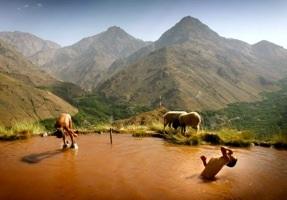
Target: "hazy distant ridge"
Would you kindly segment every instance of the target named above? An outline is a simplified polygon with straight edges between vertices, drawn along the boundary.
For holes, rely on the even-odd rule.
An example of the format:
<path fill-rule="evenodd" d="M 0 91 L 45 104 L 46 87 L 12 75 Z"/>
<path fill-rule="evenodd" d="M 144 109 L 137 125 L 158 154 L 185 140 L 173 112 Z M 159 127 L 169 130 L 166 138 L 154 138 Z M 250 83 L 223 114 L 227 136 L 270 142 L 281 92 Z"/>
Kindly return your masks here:
<path fill-rule="evenodd" d="M 147 43 L 131 36 L 120 28 L 114 26 L 101 33 L 94 36 L 88 37 L 81 40 L 73 45 L 56 50 L 57 51 L 52 52 L 53 55 L 42 67 L 60 79 L 78 84 L 84 88 L 89 89 L 94 88 L 101 79 L 102 81 L 103 73 L 116 59 L 127 56 L 148 44 Z M 47 52 L 43 52 L 44 55 Z"/>
<path fill-rule="evenodd" d="M 167 31 L 156 41 L 152 44 L 143 48 L 126 58 L 115 61 L 110 67 L 108 75 L 105 80 L 97 87 L 96 91 L 108 97 L 133 103 L 154 106 L 158 105 L 160 95 L 164 104 L 170 108 L 179 109 L 194 109 L 198 110 L 207 109 L 215 109 L 220 108 L 230 103 L 242 101 L 253 101 L 259 99 L 259 93 L 265 90 L 273 90 L 277 88 L 273 82 L 285 76 L 287 69 L 287 50 L 269 42 L 264 41 L 254 45 L 250 45 L 239 40 L 225 38 L 220 36 L 206 25 L 202 23 L 197 19 L 190 17 L 185 17 L 173 27 Z"/>

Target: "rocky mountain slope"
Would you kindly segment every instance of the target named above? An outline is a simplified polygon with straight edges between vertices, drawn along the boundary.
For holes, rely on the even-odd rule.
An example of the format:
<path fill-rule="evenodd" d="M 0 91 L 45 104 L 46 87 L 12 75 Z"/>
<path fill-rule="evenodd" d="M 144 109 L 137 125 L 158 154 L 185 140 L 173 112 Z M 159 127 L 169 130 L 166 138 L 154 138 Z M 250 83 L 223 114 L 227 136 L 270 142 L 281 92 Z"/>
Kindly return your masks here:
<path fill-rule="evenodd" d="M 59 45 L 54 42 L 46 40 L 44 40 L 36 36 L 29 33 L 15 31 L 13 32 L 0 32 L 0 39 L 4 41 L 8 44 L 14 46 L 15 49 L 26 57 L 32 57 L 36 54 L 40 52 L 45 51 L 54 50 L 60 48 L 60 45 Z"/>
<path fill-rule="evenodd" d="M 49 87 L 53 88 L 55 86 L 62 88 L 62 84 L 27 60 L 11 46 L 0 40 L 0 117 L 0 123 L 4 125 L 10 125 L 16 121 L 32 121 L 55 117 L 62 112 L 68 112 L 72 114 L 77 113 L 77 109 L 56 95 L 46 90 L 40 89 Z"/>
<path fill-rule="evenodd" d="M 285 76 L 287 71 L 287 50 L 268 42 L 264 41 L 254 45 L 250 45 L 239 40 L 229 39 L 220 36 L 206 25 L 202 23 L 197 19 L 190 17 L 185 17 L 173 27 L 167 31 L 154 43 L 141 49 L 128 57 L 115 61 L 109 69 L 109 74 L 104 81 L 99 84 L 95 91 L 100 93 L 109 98 L 117 100 L 123 100 L 134 104 L 147 105 L 153 107 L 158 104 L 161 95 L 164 105 L 171 109 L 201 110 L 206 109 L 219 109 L 231 103 L 242 101 L 252 101 L 260 99 L 259 92 L 278 89 L 274 82 Z"/>
<path fill-rule="evenodd" d="M 32 59 L 44 60 L 49 57 L 51 57 L 42 67 L 59 79 L 75 83 L 87 89 L 95 87 L 102 77 L 104 72 L 116 59 L 127 56 L 138 50 L 146 45 L 146 43 L 131 36 L 120 28 L 114 26 L 103 32 L 94 36 L 88 37 L 81 40 L 74 45 L 62 48 L 55 51 L 41 52 Z M 39 64 L 44 64 L 41 60 Z"/>
<path fill-rule="evenodd" d="M 77 114 L 77 109 L 75 108 L 59 97 L 48 91 L 42 90 L 32 86 L 26 84 L 5 74 L 0 73 L 0 90 L 1 94 L 0 99 L 0 125 L 11 126 L 16 122 L 27 121 L 32 121 L 41 120 L 49 118 L 54 118 L 58 116 L 61 112 L 67 112 L 73 114 Z"/>

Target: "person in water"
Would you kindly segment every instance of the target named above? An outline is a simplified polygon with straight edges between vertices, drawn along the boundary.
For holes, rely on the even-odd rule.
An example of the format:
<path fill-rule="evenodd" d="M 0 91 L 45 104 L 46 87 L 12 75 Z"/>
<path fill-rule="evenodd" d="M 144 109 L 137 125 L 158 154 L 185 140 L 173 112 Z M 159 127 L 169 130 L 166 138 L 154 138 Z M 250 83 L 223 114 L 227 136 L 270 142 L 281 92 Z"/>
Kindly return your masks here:
<path fill-rule="evenodd" d="M 204 169 L 201 174 L 201 177 L 204 179 L 214 179 L 214 178 L 216 175 L 224 166 L 225 165 L 229 167 L 233 167 L 236 165 L 237 161 L 237 159 L 236 158 L 232 156 L 233 152 L 232 150 L 224 147 L 221 147 L 221 150 L 222 156 L 217 158 L 211 158 L 207 163 L 207 158 L 203 155 L 200 157 L 202 161 L 205 168 Z"/>

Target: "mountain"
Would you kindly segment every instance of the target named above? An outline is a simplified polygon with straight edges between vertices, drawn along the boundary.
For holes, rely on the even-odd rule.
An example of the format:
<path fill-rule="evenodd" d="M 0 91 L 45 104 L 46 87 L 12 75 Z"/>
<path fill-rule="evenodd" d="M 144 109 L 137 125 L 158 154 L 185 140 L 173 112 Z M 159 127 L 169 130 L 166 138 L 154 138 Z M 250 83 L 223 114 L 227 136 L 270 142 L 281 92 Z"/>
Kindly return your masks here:
<path fill-rule="evenodd" d="M 161 96 L 164 105 L 171 109 L 203 110 L 208 109 L 219 109 L 231 103 L 243 101 L 249 102 L 261 99 L 259 93 L 263 91 L 274 90 L 278 88 L 274 82 L 284 77 L 287 71 L 287 50 L 275 45 L 271 43 L 250 45 L 239 40 L 223 38 L 197 19 L 190 17 L 185 17 L 174 26 L 167 31 L 156 41 L 152 44 L 141 49 L 126 58 L 120 59 L 114 62 L 108 70 L 109 75 L 96 87 L 95 91 L 103 95 L 116 101 L 123 101 L 139 105 L 143 105 L 154 107 L 158 104 Z"/>
<path fill-rule="evenodd" d="M 160 37 L 158 41 L 156 41 L 156 47 L 158 48 L 170 45 L 182 43 L 193 40 L 196 41 L 211 41 L 215 42 L 220 38 L 218 34 L 210 29 L 208 26 L 200 22 L 198 19 L 189 16 L 185 17 L 178 23 L 172 28 L 167 31 Z"/>
<path fill-rule="evenodd" d="M 62 99 L 44 88 L 51 88 L 56 90 L 58 88 L 64 89 L 63 84 L 52 77 L 34 65 L 12 47 L 4 42 L 0 40 L 0 114 L 0 123 L 4 125 L 8 126 L 17 121 L 32 121 L 55 117 L 62 112 L 68 112 L 72 114 L 76 114 L 78 110 Z"/>
<path fill-rule="evenodd" d="M 28 84 L 36 87 L 45 85 L 49 85 L 55 82 L 56 80 L 51 76 L 46 73 L 37 66 L 33 64 L 14 48 L 10 45 L 0 40 L 0 61 L 1 65 L 0 72 L 8 74 L 8 75 L 17 79 L 23 81 Z"/>
<path fill-rule="evenodd" d="M 15 32 L 0 32 L 0 38 L 8 44 L 12 46 L 19 52 L 32 62 L 37 65 L 42 65 L 44 64 L 53 57 L 56 50 L 60 48 L 61 46 L 51 41 L 42 39 L 32 34 L 18 31 L 13 31 Z"/>
<path fill-rule="evenodd" d="M 32 86 L 30 86 L 18 80 L 11 77 L 6 74 L 0 73 L 0 90 L 1 94 L 0 99 L 0 125 L 10 126 L 14 124 L 13 123 L 21 121 L 30 121 L 41 120 L 49 118 L 54 118 L 58 116 L 61 112 L 68 112 L 72 114 L 77 114 L 77 109 L 72 106 L 59 97 L 48 91 L 42 90 Z"/>
<path fill-rule="evenodd" d="M 257 57 L 263 62 L 268 65 L 274 65 L 272 66 L 276 68 L 276 70 L 280 70 L 280 68 L 286 68 L 287 59 L 286 54 L 286 49 L 285 49 L 282 47 L 265 40 L 264 40 L 252 45 L 252 48 Z"/>
<path fill-rule="evenodd" d="M 128 34 L 119 27 L 114 26 L 101 33 L 94 36 L 88 37 L 81 40 L 74 45 L 58 49 L 58 50 L 47 53 L 41 53 L 38 55 L 38 59 L 42 57 L 50 57 L 52 58 L 41 67 L 61 80 L 75 83 L 87 89 L 95 87 L 102 77 L 104 72 L 115 60 L 129 55 L 148 44 L 143 41 L 136 39 Z"/>
<path fill-rule="evenodd" d="M 40 52 L 45 51 L 54 50 L 60 48 L 60 45 L 57 44 L 51 41 L 45 40 L 42 39 L 36 36 L 29 33 L 15 31 L 13 32 L 0 32 L 0 38 L 8 44 L 14 46 L 16 50 L 22 54 L 26 57 L 32 57 L 36 54 Z"/>

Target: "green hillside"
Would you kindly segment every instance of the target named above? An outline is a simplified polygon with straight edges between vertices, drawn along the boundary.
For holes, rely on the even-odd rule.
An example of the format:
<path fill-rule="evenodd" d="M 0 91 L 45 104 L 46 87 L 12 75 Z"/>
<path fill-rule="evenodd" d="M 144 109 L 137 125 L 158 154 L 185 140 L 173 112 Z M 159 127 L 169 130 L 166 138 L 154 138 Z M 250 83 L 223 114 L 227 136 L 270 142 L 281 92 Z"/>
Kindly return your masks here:
<path fill-rule="evenodd" d="M 262 93 L 262 101 L 255 102 L 251 103 L 236 103 L 228 105 L 227 107 L 216 112 L 212 111 L 206 111 L 202 113 L 204 115 L 205 123 L 205 127 L 209 129 L 219 129 L 223 127 L 235 128 L 239 130 L 248 130 L 258 134 L 265 135 L 277 133 L 287 133 L 287 77 L 277 84 L 282 88 L 275 92 Z"/>

